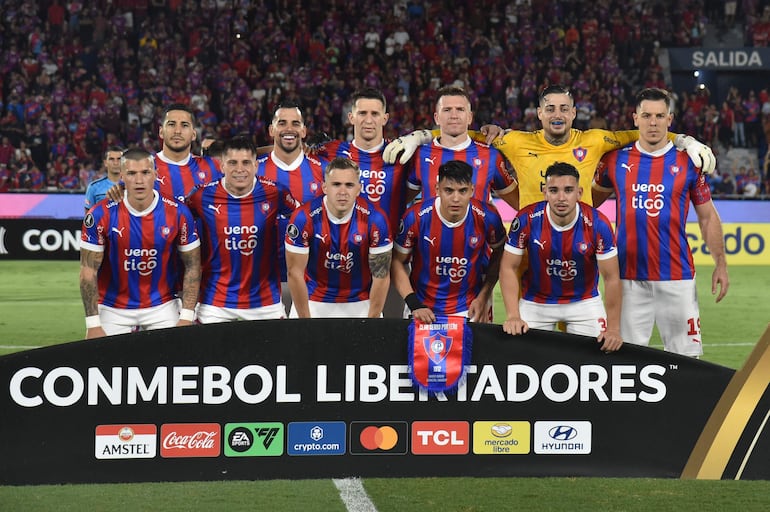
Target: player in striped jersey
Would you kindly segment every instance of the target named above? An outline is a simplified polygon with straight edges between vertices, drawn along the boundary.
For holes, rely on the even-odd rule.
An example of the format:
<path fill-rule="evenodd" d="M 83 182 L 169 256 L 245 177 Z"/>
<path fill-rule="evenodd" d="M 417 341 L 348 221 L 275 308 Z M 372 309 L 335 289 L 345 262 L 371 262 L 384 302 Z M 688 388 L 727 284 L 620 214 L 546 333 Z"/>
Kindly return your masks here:
<path fill-rule="evenodd" d="M 409 199 L 421 192 L 423 199 L 435 195 L 439 167 L 450 160 L 461 160 L 471 165 L 473 171 L 474 197 L 479 200 L 485 202 L 490 200 L 490 193 L 493 189 L 498 197 L 512 205 L 515 197 L 516 182 L 507 171 L 504 158 L 498 151 L 482 143 L 472 140 L 467 130 L 473 121 L 470 98 L 462 88 L 451 86 L 438 90 L 434 119 L 440 130 L 439 136 L 430 142 L 419 147 L 413 159 L 408 179 L 408 186 L 412 192 Z"/>
<path fill-rule="evenodd" d="M 467 316 L 471 321 L 486 322 L 491 321 L 488 303 L 497 279 L 499 263 L 505 232 L 499 215 L 493 205 L 474 198 L 473 169 L 467 162 L 452 160 L 441 165 L 438 170 L 438 181 L 432 195 L 408 209 L 404 215 L 395 240 L 395 249 L 391 271 L 394 282 L 414 317 L 424 322 L 434 322 L 436 315 L 452 315 Z M 486 255 L 491 248 L 491 257 Z"/>
<path fill-rule="evenodd" d="M 305 155 L 302 142 L 307 133 L 300 108 L 292 104 L 279 105 L 275 112 L 268 132 L 274 141 L 272 152 L 258 159 L 257 176 L 263 176 L 274 182 L 287 188 L 291 195 L 302 205 L 323 194 L 324 170 L 327 160 Z M 282 283 L 287 281 L 284 244 L 282 237 L 289 223 L 289 216 L 279 215 L 279 231 L 278 252 Z M 287 303 L 288 293 L 284 290 L 284 302 Z"/>
<path fill-rule="evenodd" d="M 290 318 L 326 317 L 380 317 L 390 280 L 390 267 L 393 244 L 387 221 L 383 213 L 361 197 L 360 169 L 351 159 L 335 158 L 327 165 L 323 186 L 324 195 L 307 203 L 292 215 L 285 239 L 289 284 L 293 301 Z"/>
<path fill-rule="evenodd" d="M 126 186 L 125 197 L 120 203 L 105 199 L 91 209 L 84 219 L 81 238 L 81 256 L 80 287 L 86 315 L 87 338 L 131 332 L 134 328 L 147 329 L 163 328 L 192 323 L 200 284 L 200 244 L 192 215 L 185 205 L 160 195 L 152 187 L 157 176 L 152 155 L 141 149 L 129 149 L 121 156 L 121 177 Z M 184 267 L 181 297 L 181 312 L 175 294 L 180 272 L 177 263 L 180 259 Z"/>
<path fill-rule="evenodd" d="M 196 186 L 203 185 L 215 180 L 221 179 L 222 175 L 215 160 L 210 157 L 204 157 L 193 155 L 191 151 L 192 143 L 197 137 L 195 126 L 195 117 L 189 107 L 183 104 L 173 104 L 166 107 L 159 131 L 159 136 L 162 140 L 163 144 L 162 150 L 154 156 L 158 175 L 156 188 L 164 196 L 183 202 Z"/>
<path fill-rule="evenodd" d="M 639 141 L 607 155 L 601 163 L 594 185 L 594 202 L 599 205 L 614 191 L 616 198 L 618 247 L 624 306 L 621 317 L 621 333 L 625 341 L 647 346 L 656 323 L 666 350 L 685 355 L 698 357 L 703 353 L 693 260 L 685 228 L 690 202 L 694 205 L 702 236 L 715 263 L 712 279 L 712 291 L 718 303 L 728 291 L 729 283 L 721 221 L 713 203 L 705 177 L 685 155 L 677 151 L 666 137 L 673 118 L 673 103 L 667 91 L 650 88 L 638 92 L 633 117 L 640 134 Z"/>
<path fill-rule="evenodd" d="M 283 243 L 283 233 L 278 231 L 277 220 L 279 214 L 288 216 L 299 206 L 286 189 L 262 176 L 256 178 L 256 148 L 247 138 L 239 137 L 225 142 L 221 159 L 224 178 L 197 189 L 188 198 L 187 203 L 195 216 L 201 220 L 202 258 L 203 273 L 197 318 L 202 323 L 285 318 L 285 310 L 281 302 L 281 285 L 277 249 L 278 237 Z"/>
<path fill-rule="evenodd" d="M 523 208 L 512 223 L 500 266 L 500 285 L 507 313 L 503 328 L 505 332 L 515 335 L 524 333 L 530 328 L 554 330 L 558 322 L 566 322 L 566 332 L 596 337 L 605 352 L 616 351 L 622 344 L 620 332 L 621 290 L 615 241 L 609 220 L 597 210 L 579 201 L 582 195 L 578 170 L 569 163 L 555 163 L 548 167 L 545 174 L 544 200 Z M 605 305 L 597 287 L 600 273 L 605 283 Z M 518 271 L 524 257 L 528 257 L 528 266 L 521 278 Z"/>
<path fill-rule="evenodd" d="M 86 212 L 97 203 L 106 197 L 107 191 L 118 184 L 120 179 L 120 160 L 123 149 L 117 146 L 110 146 L 105 150 L 103 158 L 103 164 L 105 171 L 105 176 L 95 180 L 88 185 L 85 195 L 85 210 Z"/>

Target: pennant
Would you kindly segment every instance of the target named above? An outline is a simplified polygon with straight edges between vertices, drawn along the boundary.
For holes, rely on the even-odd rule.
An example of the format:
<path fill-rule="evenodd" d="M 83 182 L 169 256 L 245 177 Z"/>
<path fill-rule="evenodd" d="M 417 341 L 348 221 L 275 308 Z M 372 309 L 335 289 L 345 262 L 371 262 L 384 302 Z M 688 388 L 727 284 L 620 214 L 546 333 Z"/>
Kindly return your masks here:
<path fill-rule="evenodd" d="M 472 332 L 464 317 L 456 316 L 437 316 L 434 323 L 424 323 L 414 318 L 408 327 L 409 335 L 408 339 L 409 367 L 410 376 L 415 385 L 434 393 L 455 390 L 470 361 L 472 341 Z"/>

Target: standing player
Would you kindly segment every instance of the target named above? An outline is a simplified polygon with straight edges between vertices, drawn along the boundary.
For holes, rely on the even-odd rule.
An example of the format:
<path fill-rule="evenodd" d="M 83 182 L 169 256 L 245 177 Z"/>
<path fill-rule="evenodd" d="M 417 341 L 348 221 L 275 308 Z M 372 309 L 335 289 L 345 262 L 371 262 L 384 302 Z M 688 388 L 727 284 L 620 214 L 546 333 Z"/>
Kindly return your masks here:
<path fill-rule="evenodd" d="M 203 273 L 197 318 L 202 323 L 285 318 L 285 310 L 281 302 L 281 284 L 277 250 L 278 237 L 283 243 L 283 233 L 278 233 L 277 218 L 279 214 L 289 216 L 298 205 L 286 190 L 264 177 L 256 178 L 256 148 L 245 138 L 240 137 L 224 142 L 221 159 L 224 178 L 195 190 L 188 198 L 187 203 L 195 216 L 201 219 L 202 261 Z"/>
<path fill-rule="evenodd" d="M 395 239 L 395 248 L 391 272 L 396 286 L 414 317 L 424 322 L 434 322 L 437 315 L 455 315 L 468 317 L 471 321 L 486 322 L 491 320 L 488 303 L 498 276 L 498 270 L 505 232 L 499 214 L 487 201 L 480 201 L 474 197 L 473 168 L 463 161 L 453 160 L 441 165 L 438 170 L 438 181 L 432 194 L 407 210 Z M 486 255 L 491 248 L 491 257 Z"/>
<path fill-rule="evenodd" d="M 119 202 L 104 200 L 93 207 L 84 219 L 81 240 L 80 288 L 86 315 L 86 339 L 131 332 L 134 328 L 153 329 L 192 324 L 200 283 L 200 244 L 191 212 L 182 204 L 160 195 L 152 188 L 157 176 L 152 155 L 141 149 L 129 149 L 121 156 L 121 177 L 126 186 L 125 198 Z M 180 272 L 178 265 L 180 258 L 184 268 L 181 298 L 181 312 L 175 294 Z"/>
<path fill-rule="evenodd" d="M 571 128 L 576 115 L 576 109 L 572 95 L 566 86 L 552 84 L 540 93 L 537 114 L 543 128 L 534 132 L 518 131 L 508 131 L 501 137 L 494 139 L 493 144 L 507 159 L 515 170 L 518 186 L 513 199 L 509 201 L 517 210 L 542 199 L 545 168 L 556 162 L 571 163 L 580 173 L 580 186 L 588 191 L 600 158 L 607 152 L 621 147 L 638 139 L 639 131 L 611 131 L 596 129 L 584 131 Z M 670 138 L 679 149 L 686 150 L 693 162 L 706 173 L 712 173 L 715 167 L 715 159 L 711 149 L 689 136 L 670 134 Z M 432 136 L 430 132 L 423 130 L 399 138 L 386 147 L 384 157 L 386 161 L 394 161 L 401 155 L 400 162 L 406 162 L 421 143 L 425 143 Z M 497 127 L 485 126 L 482 131 L 492 130 L 487 140 L 500 132 Z M 585 201 L 590 203 L 591 198 L 586 196 Z"/>
<path fill-rule="evenodd" d="M 666 136 L 673 119 L 671 98 L 666 91 L 648 87 L 637 94 L 633 120 L 640 133 L 640 141 L 607 155 L 602 161 L 594 186 L 594 202 L 599 205 L 614 191 L 616 198 L 619 262 L 624 304 L 621 316 L 621 333 L 624 341 L 648 346 L 654 325 L 657 324 L 665 349 L 679 354 L 698 357 L 703 354 L 694 265 L 685 228 L 690 202 L 694 205 L 702 236 L 715 263 L 712 279 L 712 291 L 718 302 L 726 295 L 729 285 L 721 221 L 712 201 L 708 184 L 696 166 L 673 147 Z"/>
<path fill-rule="evenodd" d="M 516 182 L 505 168 L 505 160 L 498 151 L 482 143 L 474 141 L 467 131 L 473 120 L 470 99 L 466 91 L 459 87 L 449 86 L 438 90 L 434 119 L 439 128 L 439 136 L 420 146 L 413 159 L 412 168 L 408 177 L 408 186 L 412 192 L 409 200 L 421 192 L 423 198 L 431 197 L 435 194 L 439 167 L 446 162 L 454 160 L 464 161 L 471 166 L 473 172 L 474 198 L 484 202 L 490 201 L 490 193 L 493 189 L 497 196 L 512 205 L 515 197 Z"/>
<path fill-rule="evenodd" d="M 159 131 L 159 136 L 163 141 L 162 151 L 154 156 L 158 174 L 158 191 L 163 195 L 181 202 L 190 194 L 195 186 L 203 185 L 219 179 L 222 175 L 216 162 L 213 158 L 193 155 L 191 151 L 192 143 L 197 137 L 195 126 L 195 117 L 189 107 L 183 104 L 172 104 L 166 108 Z"/>
<path fill-rule="evenodd" d="M 85 195 L 85 202 L 84 204 L 86 212 L 97 203 L 106 197 L 107 191 L 119 184 L 121 170 L 120 167 L 120 160 L 123 149 L 117 146 L 111 146 L 104 152 L 103 161 L 103 165 L 106 175 L 95 180 L 88 185 Z"/>
<path fill-rule="evenodd" d="M 512 222 L 500 268 L 500 285 L 507 313 L 503 328 L 505 332 L 515 335 L 524 333 L 530 328 L 555 330 L 556 322 L 565 322 L 568 333 L 597 337 L 605 352 L 616 351 L 622 344 L 620 333 L 621 290 L 615 241 L 609 220 L 597 210 L 580 201 L 583 191 L 579 184 L 579 172 L 569 163 L 555 163 L 548 167 L 545 174 L 544 201 L 530 205 L 521 210 Z M 599 273 L 604 280 L 606 312 L 598 288 Z M 521 278 L 519 268 L 525 256 L 529 263 Z"/>
<path fill-rule="evenodd" d="M 257 176 L 263 176 L 287 189 L 294 199 L 302 205 L 323 194 L 324 168 L 328 164 L 325 160 L 305 155 L 302 142 L 307 133 L 299 106 L 283 104 L 276 109 L 268 133 L 273 139 L 273 151 L 258 159 Z M 283 236 L 289 223 L 289 216 L 279 215 L 278 223 L 279 235 L 277 248 L 282 282 L 287 283 L 285 254 Z M 289 309 L 291 297 L 286 286 L 283 290 L 283 302 Z"/>
<path fill-rule="evenodd" d="M 318 317 L 380 317 L 390 281 L 390 265 L 393 245 L 387 221 L 383 213 L 359 196 L 361 190 L 360 169 L 351 159 L 335 158 L 327 165 L 323 186 L 324 195 L 306 204 L 292 215 L 285 239 L 289 284 L 293 302 L 290 316 L 303 318 Z"/>

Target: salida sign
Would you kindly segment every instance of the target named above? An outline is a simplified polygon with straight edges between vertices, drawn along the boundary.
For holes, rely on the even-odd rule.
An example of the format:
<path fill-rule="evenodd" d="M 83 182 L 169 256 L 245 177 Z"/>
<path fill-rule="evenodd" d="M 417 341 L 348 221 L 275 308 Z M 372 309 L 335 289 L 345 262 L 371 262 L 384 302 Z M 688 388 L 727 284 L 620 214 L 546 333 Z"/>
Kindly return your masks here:
<path fill-rule="evenodd" d="M 0 465 L 0 482 L 7 484 L 220 479 L 305 478 L 353 476 L 558 475 L 677 477 L 733 370 L 651 349 L 629 346 L 610 356 L 601 353 L 594 339 L 536 331 L 512 339 L 497 325 L 473 325 L 474 349 L 472 363 L 456 394 L 429 395 L 413 388 L 407 372 L 407 321 L 383 319 L 355 320 L 315 320 L 245 322 L 194 326 L 71 343 L 0 357 L 0 415 L 0 458 L 11 463 Z M 666 429 L 666 436 L 649 435 L 650 424 Z M 51 425 L 56 425 L 56 437 L 68 442 L 49 443 Z"/>

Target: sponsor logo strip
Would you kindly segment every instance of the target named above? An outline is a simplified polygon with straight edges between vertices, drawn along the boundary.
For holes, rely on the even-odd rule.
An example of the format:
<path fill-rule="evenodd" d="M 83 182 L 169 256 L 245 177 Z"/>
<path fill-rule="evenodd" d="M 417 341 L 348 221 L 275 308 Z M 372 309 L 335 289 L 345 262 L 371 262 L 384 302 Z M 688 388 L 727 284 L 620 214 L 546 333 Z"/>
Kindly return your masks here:
<path fill-rule="evenodd" d="M 346 424 L 342 422 L 293 422 L 288 424 L 287 445 L 287 454 L 300 456 L 311 455 L 344 455 L 346 451 Z"/>
<path fill-rule="evenodd" d="M 229 423 L 225 425 L 224 436 L 224 454 L 228 457 L 246 457 L 279 456 L 283 455 L 284 449 L 285 430 L 282 422 L 269 422 L 267 423 Z"/>
<path fill-rule="evenodd" d="M 120 459 L 153 458 L 157 455 L 157 427 L 153 424 L 120 424 L 116 425 L 98 425 L 95 430 L 95 459 Z"/>
<path fill-rule="evenodd" d="M 350 422 L 350 453 L 356 455 L 362 454 L 373 455 L 407 455 L 409 430 L 407 422 Z"/>
<path fill-rule="evenodd" d="M 161 457 L 168 458 L 199 457 L 216 457 L 220 456 L 221 434 L 220 424 L 215 423 L 191 423 L 187 424 L 162 424 L 161 429 L 161 437 L 162 441 L 160 451 Z"/>
<path fill-rule="evenodd" d="M 588 421 L 566 421 L 536 421 L 534 428 L 534 453 L 539 454 L 591 454 L 592 424 Z"/>
<path fill-rule="evenodd" d="M 531 424 L 527 421 L 477 421 L 473 423 L 473 454 L 507 455 L 514 454 L 529 454 L 531 449 Z"/>
<path fill-rule="evenodd" d="M 469 423 L 464 421 L 416 421 L 412 423 L 411 436 L 412 453 L 416 455 L 461 455 L 468 454 L 470 437 Z"/>

